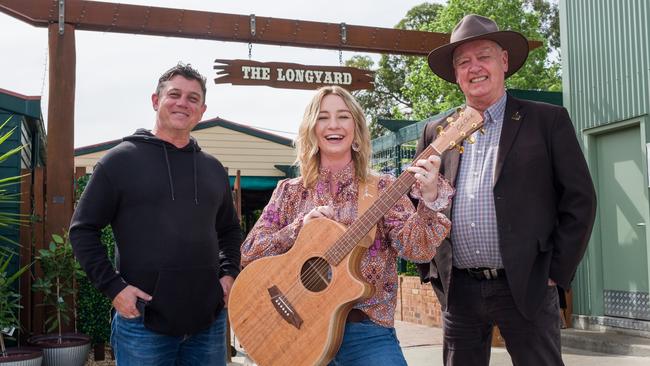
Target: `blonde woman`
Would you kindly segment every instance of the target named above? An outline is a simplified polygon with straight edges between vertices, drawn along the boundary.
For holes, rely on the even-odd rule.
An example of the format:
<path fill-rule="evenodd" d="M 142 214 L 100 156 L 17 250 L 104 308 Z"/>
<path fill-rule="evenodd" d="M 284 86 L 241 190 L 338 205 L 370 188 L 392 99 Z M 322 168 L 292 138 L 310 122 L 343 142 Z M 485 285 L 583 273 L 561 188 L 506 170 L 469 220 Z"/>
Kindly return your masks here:
<path fill-rule="evenodd" d="M 261 216 L 242 245 L 242 265 L 263 257 L 281 254 L 291 249 L 303 224 L 323 216 L 348 226 L 356 218 L 360 182 L 367 182 L 370 175 L 369 162 L 371 152 L 369 132 L 362 108 L 349 92 L 337 86 L 327 86 L 318 90 L 306 109 L 296 142 L 297 154 L 301 177 L 280 181 Z M 437 156 L 417 161 L 410 169 L 418 180 L 413 195 L 420 198 L 417 209 L 407 196 L 402 197 L 378 223 L 374 242 L 361 262 L 361 271 L 365 280 L 373 286 L 375 291 L 372 297 L 356 304 L 347 319 L 342 345 L 331 365 L 406 365 L 393 325 L 398 285 L 396 266 L 398 256 L 419 263 L 429 262 L 435 254 L 436 249 L 449 232 L 450 222 L 440 211 L 448 206 L 453 190 L 447 182 L 437 174 L 441 162 Z M 377 189 L 380 194 L 394 181 L 394 177 L 382 174 L 378 180 Z"/>

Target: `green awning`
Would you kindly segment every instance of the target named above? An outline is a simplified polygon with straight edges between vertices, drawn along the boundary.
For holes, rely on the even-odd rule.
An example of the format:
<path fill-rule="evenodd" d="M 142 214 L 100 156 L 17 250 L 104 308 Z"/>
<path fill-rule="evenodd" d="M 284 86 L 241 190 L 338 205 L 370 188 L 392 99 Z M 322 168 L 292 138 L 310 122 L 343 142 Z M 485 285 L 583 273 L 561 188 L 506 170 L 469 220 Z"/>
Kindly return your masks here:
<path fill-rule="evenodd" d="M 275 189 L 279 180 L 284 179 L 284 177 L 253 176 L 241 176 L 241 184 L 242 190 L 271 190 Z M 234 187 L 235 176 L 229 176 L 230 182 L 231 187 Z"/>

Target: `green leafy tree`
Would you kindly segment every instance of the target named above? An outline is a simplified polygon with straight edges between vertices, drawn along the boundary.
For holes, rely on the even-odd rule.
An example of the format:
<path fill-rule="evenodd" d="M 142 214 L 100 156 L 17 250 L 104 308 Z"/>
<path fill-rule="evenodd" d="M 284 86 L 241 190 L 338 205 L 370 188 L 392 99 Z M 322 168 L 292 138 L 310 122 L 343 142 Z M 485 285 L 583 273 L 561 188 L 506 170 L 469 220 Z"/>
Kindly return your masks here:
<path fill-rule="evenodd" d="M 556 91 L 561 89 L 561 81 L 559 75 L 559 63 L 548 60 L 548 41 L 542 35 L 540 17 L 537 12 L 521 0 L 449 0 L 447 6 L 442 9 L 434 21 L 426 26 L 426 30 L 437 32 L 450 32 L 458 21 L 465 15 L 475 13 L 494 19 L 502 30 L 513 30 L 522 33 L 529 39 L 542 41 L 543 45 L 531 52 L 525 65 L 515 74 L 506 80 L 507 88 L 546 90 Z M 415 61 L 416 67 L 411 68 L 411 72 L 407 76 L 404 88 L 406 97 L 413 103 L 413 114 L 416 119 L 423 119 L 463 103 L 465 98 L 458 87 L 439 78 L 432 73 L 428 67 L 426 58 L 420 58 Z"/>
<path fill-rule="evenodd" d="M 371 135 L 374 138 L 385 134 L 386 130 L 377 123 L 377 118 L 402 119 L 411 119 L 412 101 L 405 96 L 404 86 L 406 78 L 413 68 L 418 57 L 394 55 L 382 55 L 378 63 L 378 67 L 375 71 L 375 88 L 371 91 L 363 90 L 354 92 L 355 96 L 360 103 L 369 118 Z M 394 28 L 412 30 L 420 30 L 432 23 L 443 6 L 439 4 L 424 3 L 409 10 L 406 15 Z M 375 62 L 368 56 L 354 56 L 346 62 L 346 66 L 355 67 L 372 71 Z"/>
<path fill-rule="evenodd" d="M 111 300 L 96 289 L 82 270 L 77 282 L 79 290 L 78 302 L 76 302 L 78 319 L 78 327 L 81 332 L 91 337 L 93 344 L 100 344 L 109 342 L 111 330 L 110 325 L 112 304 Z M 115 241 L 111 227 L 108 226 L 102 229 L 100 239 L 102 243 L 105 247 L 109 258 L 114 258 L 115 248 Z M 78 178 L 75 191 L 76 201 L 78 201 L 89 180 L 89 175 Z"/>
<path fill-rule="evenodd" d="M 548 42 L 549 50 L 559 54 L 560 48 L 560 40 L 559 9 L 557 0 L 547 1 L 549 0 L 525 0 L 525 4 L 533 10 L 539 15 L 541 24 L 540 31 L 542 35 Z"/>

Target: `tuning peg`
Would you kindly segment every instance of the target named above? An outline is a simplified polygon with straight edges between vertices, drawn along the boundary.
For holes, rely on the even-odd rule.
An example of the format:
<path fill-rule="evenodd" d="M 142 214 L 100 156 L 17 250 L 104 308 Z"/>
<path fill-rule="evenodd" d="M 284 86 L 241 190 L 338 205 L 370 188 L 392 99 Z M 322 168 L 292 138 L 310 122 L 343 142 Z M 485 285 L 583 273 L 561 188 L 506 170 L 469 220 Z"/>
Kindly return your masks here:
<path fill-rule="evenodd" d="M 458 145 L 455 147 L 461 155 L 462 154 L 464 153 L 464 147 L 460 145 Z"/>
<path fill-rule="evenodd" d="M 474 136 L 472 135 L 470 136 L 465 140 L 469 143 L 472 144 L 473 144 L 477 141 L 476 140 Z"/>
<path fill-rule="evenodd" d="M 482 128 L 478 131 L 483 135 L 485 135 L 485 130 L 486 129 Z"/>
<path fill-rule="evenodd" d="M 438 136 L 443 136 L 445 134 L 444 129 L 443 127 L 439 125 L 439 126 L 436 127 L 436 131 Z"/>
<path fill-rule="evenodd" d="M 450 116 L 451 117 L 447 117 L 446 120 L 448 123 L 452 123 L 454 120 L 454 118 Z"/>

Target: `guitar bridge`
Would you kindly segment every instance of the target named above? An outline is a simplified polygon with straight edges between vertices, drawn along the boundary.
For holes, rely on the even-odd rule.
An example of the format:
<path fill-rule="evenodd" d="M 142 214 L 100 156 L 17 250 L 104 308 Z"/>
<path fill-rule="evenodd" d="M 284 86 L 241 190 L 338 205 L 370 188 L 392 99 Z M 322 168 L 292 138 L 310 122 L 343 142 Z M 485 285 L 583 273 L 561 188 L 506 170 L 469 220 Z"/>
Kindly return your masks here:
<path fill-rule="evenodd" d="M 290 324 L 299 329 L 303 321 L 293 307 L 286 298 L 275 285 L 267 289 L 271 297 L 271 301 L 275 309 L 282 317 L 286 321 Z"/>

